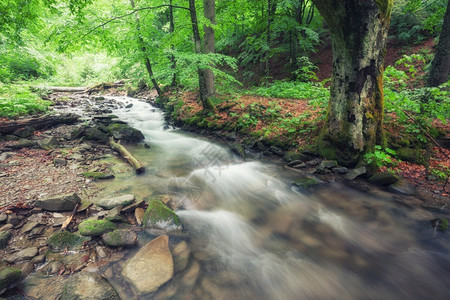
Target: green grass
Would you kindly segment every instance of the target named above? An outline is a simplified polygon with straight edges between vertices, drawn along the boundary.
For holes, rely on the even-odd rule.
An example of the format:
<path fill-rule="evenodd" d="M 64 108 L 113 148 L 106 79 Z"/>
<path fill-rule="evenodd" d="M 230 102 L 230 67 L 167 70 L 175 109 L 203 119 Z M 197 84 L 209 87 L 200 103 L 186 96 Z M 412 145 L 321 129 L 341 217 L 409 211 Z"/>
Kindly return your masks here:
<path fill-rule="evenodd" d="M 43 100 L 35 93 L 31 92 L 29 88 L 25 86 L 13 85 L 6 85 L 0 83 L 0 117 L 13 118 L 21 116 L 37 114 L 42 112 L 46 112 L 51 102 Z"/>

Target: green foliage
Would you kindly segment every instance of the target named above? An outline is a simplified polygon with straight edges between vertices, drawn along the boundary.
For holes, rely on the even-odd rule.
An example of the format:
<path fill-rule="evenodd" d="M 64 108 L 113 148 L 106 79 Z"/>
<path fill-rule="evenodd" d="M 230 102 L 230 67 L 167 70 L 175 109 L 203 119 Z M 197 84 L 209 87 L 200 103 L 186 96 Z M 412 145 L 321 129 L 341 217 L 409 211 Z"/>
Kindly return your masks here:
<path fill-rule="evenodd" d="M 0 117 L 14 118 L 15 117 L 39 113 L 47 111 L 48 107 L 51 103 L 47 101 L 41 99 L 27 87 L 15 85 L 5 85 L 0 83 Z"/>
<path fill-rule="evenodd" d="M 450 176 L 450 168 L 442 164 L 439 165 L 430 169 L 430 174 L 434 176 L 440 180 L 443 181 L 447 180 Z"/>
<path fill-rule="evenodd" d="M 303 56 L 298 58 L 297 59 L 297 63 L 299 67 L 299 69 L 294 71 L 294 74 L 297 79 L 298 80 L 302 82 L 308 82 L 312 80 L 318 80 L 318 78 L 316 75 L 315 71 L 319 68 L 313 64 L 308 57 Z"/>
<path fill-rule="evenodd" d="M 396 154 L 397 153 L 393 150 L 388 148 L 384 148 L 384 150 L 381 145 L 377 145 L 376 144 L 374 152 L 369 152 L 364 155 L 364 159 L 367 164 L 377 168 L 378 169 L 384 166 L 392 166 L 396 165 L 396 163 L 393 159 L 393 158 Z"/>

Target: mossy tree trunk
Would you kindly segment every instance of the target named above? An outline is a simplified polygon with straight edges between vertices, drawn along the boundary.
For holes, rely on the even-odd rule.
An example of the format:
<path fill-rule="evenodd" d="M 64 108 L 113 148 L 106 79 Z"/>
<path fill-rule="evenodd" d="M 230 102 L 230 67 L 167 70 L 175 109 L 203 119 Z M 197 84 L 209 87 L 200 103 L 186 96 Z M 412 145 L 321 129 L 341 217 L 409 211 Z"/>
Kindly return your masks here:
<path fill-rule="evenodd" d="M 360 162 L 363 154 L 372 150 L 375 145 L 384 145 L 384 134 L 382 125 L 384 100 L 383 91 L 383 78 L 385 49 L 393 0 L 313 0 L 316 6 L 330 29 L 332 42 L 333 56 L 333 69 L 331 91 L 331 96 L 324 126 L 321 133 L 319 148 L 322 155 L 331 159 L 337 159 L 341 165 L 353 166 Z"/>
<path fill-rule="evenodd" d="M 205 69 L 198 67 L 199 89 L 199 93 L 200 99 L 202 106 L 205 111 L 215 111 L 215 107 L 208 95 L 206 90 L 206 86 Z M 196 9 L 195 4 L 195 0 L 189 0 L 189 7 L 191 20 L 192 24 L 193 34 L 195 46 L 195 53 L 202 53 L 200 35 L 198 25 Z"/>
<path fill-rule="evenodd" d="M 439 39 L 439 42 L 437 46 L 435 56 L 432 63 L 430 73 L 427 82 L 427 86 L 437 86 L 448 81 L 448 77 L 450 69 L 450 1 L 448 1 L 446 12 L 444 18 L 442 29 Z"/>
<path fill-rule="evenodd" d="M 215 52 L 215 32 L 213 27 L 204 25 L 204 53 L 206 54 Z M 210 69 L 205 69 L 205 79 L 207 96 L 211 97 L 215 95 L 215 84 L 213 71 Z M 211 23 L 213 26 L 215 23 L 215 0 L 204 0 L 204 15 Z"/>

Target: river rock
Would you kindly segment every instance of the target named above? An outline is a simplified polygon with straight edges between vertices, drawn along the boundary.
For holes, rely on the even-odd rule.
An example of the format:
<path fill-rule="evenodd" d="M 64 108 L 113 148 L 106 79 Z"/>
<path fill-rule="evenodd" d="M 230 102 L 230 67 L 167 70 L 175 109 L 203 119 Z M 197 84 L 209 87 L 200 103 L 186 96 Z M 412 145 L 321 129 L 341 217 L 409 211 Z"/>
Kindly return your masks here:
<path fill-rule="evenodd" d="M 67 161 L 63 158 L 55 158 L 53 162 L 55 166 L 65 166 L 67 165 Z"/>
<path fill-rule="evenodd" d="M 108 246 L 113 247 L 131 247 L 136 245 L 137 243 L 137 235 L 134 231 L 126 229 L 117 229 L 113 231 L 108 233 L 103 234 L 102 237 L 103 242 Z"/>
<path fill-rule="evenodd" d="M 2 249 L 7 246 L 8 242 L 11 237 L 11 232 L 9 231 L 0 231 L 0 249 Z"/>
<path fill-rule="evenodd" d="M 14 263 L 22 261 L 30 260 L 34 257 L 37 256 L 39 251 L 38 250 L 36 247 L 30 247 L 15 253 L 6 259 L 6 261 L 10 263 Z"/>
<path fill-rule="evenodd" d="M 345 174 L 349 172 L 348 168 L 339 166 L 335 166 L 337 167 L 334 167 L 330 170 L 334 173 L 341 174 Z"/>
<path fill-rule="evenodd" d="M 72 193 L 70 194 L 60 195 L 45 199 L 35 201 L 34 205 L 48 211 L 71 211 L 75 208 L 76 204 L 81 203 L 81 199 L 79 197 L 76 193 Z"/>
<path fill-rule="evenodd" d="M 174 269 L 172 256 L 168 245 L 169 241 L 168 236 L 164 235 L 153 240 L 140 249 L 126 264 L 122 271 L 122 275 L 135 285 L 140 294 L 149 293 L 155 291 L 162 285 L 172 278 Z"/>
<path fill-rule="evenodd" d="M 318 168 L 323 170 L 324 169 L 330 169 L 337 166 L 338 164 L 336 160 L 322 160 Z"/>
<path fill-rule="evenodd" d="M 167 230 L 178 228 L 181 224 L 177 215 L 160 200 L 152 200 L 148 205 L 147 209 L 143 217 L 143 225 L 146 227 L 155 227 L 161 229 L 169 229 Z"/>
<path fill-rule="evenodd" d="M 114 223 L 110 221 L 106 220 L 87 220 L 79 224 L 78 229 L 81 235 L 86 236 L 99 236 L 105 233 L 116 229 L 117 225 Z"/>
<path fill-rule="evenodd" d="M 18 281 L 20 278 L 22 273 L 20 269 L 11 267 L 6 267 L 0 270 L 0 294 L 7 288 Z"/>
<path fill-rule="evenodd" d="M 384 172 L 378 172 L 371 176 L 368 180 L 370 183 L 381 186 L 387 186 L 395 183 L 399 181 L 399 177 L 396 175 L 390 172 L 386 172 L 388 171 Z"/>
<path fill-rule="evenodd" d="M 185 269 L 189 261 L 190 253 L 190 251 L 186 242 L 187 241 L 182 241 L 176 245 L 172 252 L 173 256 L 175 272 L 177 272 L 181 271 Z"/>
<path fill-rule="evenodd" d="M 118 197 L 101 199 L 97 203 L 97 205 L 105 209 L 111 209 L 118 206 L 125 206 L 131 204 L 135 199 L 134 195 L 128 194 L 127 195 L 123 195 Z"/>
<path fill-rule="evenodd" d="M 134 214 L 136 219 L 136 223 L 137 221 L 138 225 L 142 225 L 143 223 L 143 218 L 145 214 L 145 210 L 143 208 L 139 207 L 138 206 L 135 210 Z"/>
<path fill-rule="evenodd" d="M 393 192 L 406 195 L 415 195 L 417 192 L 415 187 L 409 183 L 406 179 L 402 178 L 399 178 L 401 179 L 397 182 L 389 186 L 388 189 Z"/>
<path fill-rule="evenodd" d="M 134 211 L 135 211 L 136 208 L 139 207 L 143 206 L 145 203 L 146 202 L 142 199 L 138 200 L 137 200 L 129 205 L 123 207 L 122 212 L 126 213 L 130 213 Z"/>
<path fill-rule="evenodd" d="M 359 176 L 360 176 L 366 173 L 367 171 L 365 166 L 357 168 L 356 168 L 349 171 L 344 177 L 345 179 L 349 180 L 353 180 Z"/>
<path fill-rule="evenodd" d="M 10 225 L 16 226 L 20 223 L 20 219 L 19 218 L 16 214 L 12 213 L 10 214 L 8 214 L 7 220 L 7 224 L 12 224 Z"/>
<path fill-rule="evenodd" d="M 34 128 L 30 126 L 26 126 L 26 127 L 19 129 L 13 132 L 13 135 L 23 138 L 28 138 L 35 134 L 34 133 L 35 129 Z"/>
<path fill-rule="evenodd" d="M 108 141 L 108 135 L 107 135 L 98 129 L 94 127 L 90 127 L 92 128 L 88 128 L 84 131 L 84 135 L 88 140 L 101 141 L 105 142 Z"/>
<path fill-rule="evenodd" d="M 200 264 L 196 261 L 194 260 L 191 265 L 189 269 L 187 271 L 183 276 L 181 281 L 184 286 L 186 287 L 190 287 L 194 285 L 197 280 L 200 270 Z"/>
<path fill-rule="evenodd" d="M 110 210 L 106 216 L 105 219 L 113 222 L 124 222 L 125 220 L 121 215 L 122 206 L 116 206 L 116 207 Z"/>
<path fill-rule="evenodd" d="M 47 244 L 52 252 L 57 252 L 62 251 L 66 249 L 71 250 L 76 250 L 81 249 L 83 243 L 89 240 L 90 238 L 85 237 L 66 231 L 62 231 L 54 234 L 47 240 Z"/>
<path fill-rule="evenodd" d="M 28 232 L 35 228 L 35 227 L 39 225 L 39 223 L 34 221 L 33 221 L 26 223 L 22 228 L 20 231 L 20 234 L 23 234 Z"/>
<path fill-rule="evenodd" d="M 63 290 L 60 300 L 120 300 L 120 297 L 107 280 L 100 275 L 95 273 L 85 272 L 81 272 L 76 275 L 71 277 L 66 283 Z"/>
<path fill-rule="evenodd" d="M 115 139 L 120 140 L 132 142 L 139 142 L 145 139 L 145 138 L 141 131 L 140 131 L 129 126 L 125 124 L 112 123 L 108 128 L 108 129 L 110 133 Z"/>
<path fill-rule="evenodd" d="M 58 146 L 59 145 L 59 141 L 54 137 L 50 137 L 52 138 L 48 138 L 38 141 L 38 145 L 43 149 L 46 150 L 50 150 Z"/>

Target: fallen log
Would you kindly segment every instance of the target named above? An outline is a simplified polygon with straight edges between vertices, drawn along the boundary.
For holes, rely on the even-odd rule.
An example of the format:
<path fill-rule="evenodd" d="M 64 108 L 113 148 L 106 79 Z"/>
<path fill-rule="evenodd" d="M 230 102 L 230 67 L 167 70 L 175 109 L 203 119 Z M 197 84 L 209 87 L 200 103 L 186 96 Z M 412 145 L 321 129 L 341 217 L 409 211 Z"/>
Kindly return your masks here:
<path fill-rule="evenodd" d="M 67 92 L 69 93 L 82 92 L 86 91 L 86 87 L 45 87 L 46 90 L 49 90 L 53 92 Z M 35 89 L 38 89 L 38 87 L 35 87 Z"/>
<path fill-rule="evenodd" d="M 119 142 L 115 142 L 113 138 L 110 138 L 110 145 L 112 149 L 119 152 L 123 158 L 124 158 L 131 164 L 138 174 L 141 173 L 145 172 L 145 168 L 143 164 L 136 158 Z"/>
<path fill-rule="evenodd" d="M 56 125 L 63 124 L 72 124 L 78 122 L 79 116 L 75 114 L 62 114 L 60 115 L 45 115 L 36 117 L 14 120 L 0 121 L 0 135 L 10 134 L 19 129 L 27 127 L 27 126 L 32 127 L 36 130 L 52 127 Z"/>

